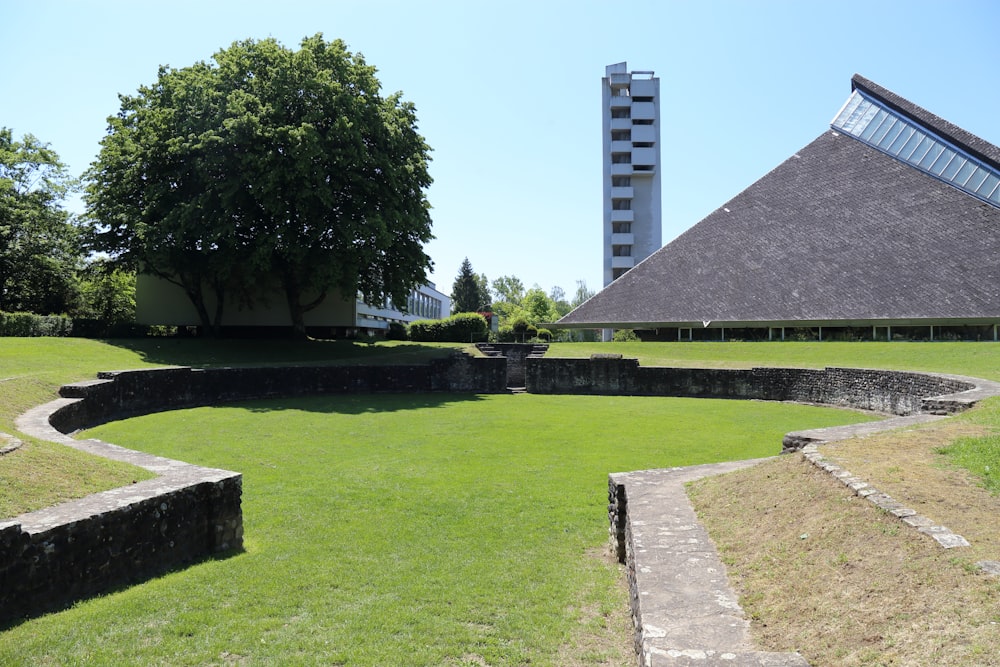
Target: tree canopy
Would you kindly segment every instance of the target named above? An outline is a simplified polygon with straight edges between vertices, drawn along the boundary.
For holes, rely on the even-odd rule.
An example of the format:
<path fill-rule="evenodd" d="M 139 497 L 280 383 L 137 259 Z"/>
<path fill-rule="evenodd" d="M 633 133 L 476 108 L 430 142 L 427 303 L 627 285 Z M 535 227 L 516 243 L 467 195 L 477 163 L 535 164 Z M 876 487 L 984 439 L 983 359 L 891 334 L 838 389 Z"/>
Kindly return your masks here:
<path fill-rule="evenodd" d="M 588 300 L 596 294 L 596 292 L 588 288 L 585 281 L 581 280 L 576 281 L 577 286 L 573 300 L 569 303 L 571 309 L 579 306 Z"/>
<path fill-rule="evenodd" d="M 93 224 L 93 248 L 109 253 L 114 263 L 139 269 L 175 283 L 185 291 L 206 328 L 219 329 L 226 300 L 252 306 L 268 291 L 280 290 L 287 302 L 295 331 L 305 334 L 304 315 L 334 291 L 351 300 L 358 293 L 370 304 L 405 304 L 411 289 L 424 281 L 431 263 L 422 246 L 432 238 L 429 205 L 423 191 L 432 183 L 427 168 L 430 150 L 417 131 L 415 108 L 398 93 L 382 97 L 375 69 L 338 39 L 327 43 L 320 34 L 304 39 L 296 52 L 271 39 L 240 41 L 215 54 L 213 63 L 200 62 L 178 70 L 161 66 L 156 82 L 120 99 L 122 109 L 112 117 L 98 157 L 88 173 L 87 205 Z"/>
<path fill-rule="evenodd" d="M 61 314 L 73 310 L 79 301 L 76 274 L 81 258 L 78 230 L 67 211 L 62 208 L 65 198 L 75 187 L 75 181 L 71 178 L 56 152 L 30 134 L 15 142 L 12 130 L 0 127 L 0 311 L 21 311 L 42 314 Z"/>

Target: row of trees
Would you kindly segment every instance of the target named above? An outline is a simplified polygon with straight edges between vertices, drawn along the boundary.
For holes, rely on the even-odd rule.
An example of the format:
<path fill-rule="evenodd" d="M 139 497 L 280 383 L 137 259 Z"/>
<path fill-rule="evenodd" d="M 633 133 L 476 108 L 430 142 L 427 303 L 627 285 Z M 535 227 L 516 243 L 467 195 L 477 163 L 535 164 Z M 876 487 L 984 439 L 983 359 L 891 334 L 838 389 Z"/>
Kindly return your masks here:
<path fill-rule="evenodd" d="M 88 257 L 85 231 L 64 207 L 66 198 L 79 187 L 55 151 L 30 133 L 16 140 L 10 128 L 0 128 L 0 312 L 22 312 L 42 315 L 65 314 L 77 318 L 100 319 L 111 324 L 130 321 L 134 318 L 134 273 L 112 267 L 105 262 Z"/>
<path fill-rule="evenodd" d="M 554 286 L 547 294 L 538 284 L 526 289 L 522 281 L 514 276 L 502 276 L 490 282 L 484 274 L 476 274 L 469 259 L 465 258 L 462 263 L 452 289 L 452 309 L 454 313 L 473 312 L 490 312 L 499 317 L 501 327 L 511 327 L 518 323 L 533 326 L 554 322 L 594 295 L 583 280 L 577 280 L 575 293 L 569 300 L 562 287 Z"/>

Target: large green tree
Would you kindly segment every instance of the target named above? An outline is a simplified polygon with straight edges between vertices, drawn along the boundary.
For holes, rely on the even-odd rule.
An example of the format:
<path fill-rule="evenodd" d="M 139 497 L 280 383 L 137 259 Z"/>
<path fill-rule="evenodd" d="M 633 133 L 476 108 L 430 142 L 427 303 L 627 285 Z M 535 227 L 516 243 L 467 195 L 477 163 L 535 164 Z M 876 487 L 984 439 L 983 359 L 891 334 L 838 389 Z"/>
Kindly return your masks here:
<path fill-rule="evenodd" d="M 72 312 L 80 301 L 76 272 L 82 258 L 78 230 L 68 212 L 63 209 L 65 198 L 75 188 L 75 181 L 67 173 L 56 152 L 29 133 L 17 142 L 9 128 L 0 128 L 0 310 L 54 314 Z"/>
<path fill-rule="evenodd" d="M 522 302 L 522 306 L 528 314 L 529 322 L 534 325 L 552 322 L 559 318 L 559 314 L 553 301 L 539 286 L 536 285 L 527 291 Z"/>
<path fill-rule="evenodd" d="M 319 305 L 331 291 L 351 300 L 359 293 L 369 304 L 406 303 L 410 290 L 424 280 L 431 263 L 422 246 L 431 239 L 429 205 L 423 192 L 431 183 L 427 168 L 430 149 L 418 133 L 414 107 L 397 93 L 383 97 L 373 68 L 338 39 L 330 42 L 317 35 L 304 39 L 298 50 L 289 50 L 273 39 L 240 41 L 214 55 L 214 61 L 179 69 L 161 67 L 156 83 L 121 99 L 121 111 L 110 119 L 99 157 L 89 172 L 88 209 L 94 223 L 94 245 L 118 262 L 172 281 L 186 291 L 206 328 L 220 328 L 225 297 L 253 306 L 267 291 L 280 290 L 287 302 L 295 332 L 305 335 L 304 314 Z M 209 314 L 207 294 L 213 295 L 216 309 Z"/>

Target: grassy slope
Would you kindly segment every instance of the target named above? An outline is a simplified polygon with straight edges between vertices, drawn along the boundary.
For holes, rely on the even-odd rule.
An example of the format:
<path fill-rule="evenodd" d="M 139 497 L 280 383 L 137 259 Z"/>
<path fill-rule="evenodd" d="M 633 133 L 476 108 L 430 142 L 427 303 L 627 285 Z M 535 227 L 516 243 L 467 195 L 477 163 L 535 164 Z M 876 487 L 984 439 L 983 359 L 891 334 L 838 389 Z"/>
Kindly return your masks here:
<path fill-rule="evenodd" d="M 15 434 L 13 424 L 15 417 L 29 408 L 53 400 L 60 385 L 71 381 L 92 378 L 96 370 L 123 367 L 138 367 L 148 365 L 135 353 L 89 340 L 41 338 L 0 338 L 0 431 Z M 82 454 L 50 443 L 27 440 L 21 449 L 0 459 L 0 517 L 5 517 L 149 477 L 148 473 L 129 466 Z"/>
<path fill-rule="evenodd" d="M 932 540 L 861 499 L 796 455 L 764 463 L 747 474 L 733 473 L 693 485 L 689 493 L 720 551 L 751 624 L 751 632 L 758 646 L 773 650 L 798 650 L 812 665 L 863 666 L 891 665 L 977 667 L 1000 664 L 1000 580 L 980 573 L 974 564 L 981 558 L 1000 558 L 997 520 L 1000 504 L 953 470 L 938 471 L 949 477 L 946 492 L 927 503 L 922 500 L 926 487 L 904 495 L 856 459 L 846 465 L 882 489 L 971 540 L 973 548 L 945 550 Z M 928 487 L 938 486 L 921 468 L 908 466 L 909 458 L 895 460 L 895 475 L 920 476 Z M 898 436 L 880 445 L 895 448 L 903 445 L 903 457 L 918 451 L 906 445 L 907 436 Z M 979 525 L 964 524 L 958 517 L 975 509 Z"/>

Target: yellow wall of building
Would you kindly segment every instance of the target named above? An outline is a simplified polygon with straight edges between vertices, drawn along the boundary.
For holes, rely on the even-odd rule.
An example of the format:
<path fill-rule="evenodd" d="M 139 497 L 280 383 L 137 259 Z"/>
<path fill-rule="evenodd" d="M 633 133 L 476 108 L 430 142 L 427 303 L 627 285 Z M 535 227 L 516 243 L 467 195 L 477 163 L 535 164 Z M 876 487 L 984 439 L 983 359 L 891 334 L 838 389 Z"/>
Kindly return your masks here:
<path fill-rule="evenodd" d="M 202 323 L 193 305 L 181 288 L 163 279 L 147 274 L 138 274 L 136 288 L 136 323 L 148 325 L 197 326 Z M 222 326 L 291 326 L 291 321 L 284 294 L 276 289 L 259 300 L 252 309 L 240 308 L 237 303 L 227 302 L 224 306 Z M 356 323 L 356 299 L 345 300 L 336 292 L 331 292 L 319 306 L 305 314 L 305 325 L 312 327 L 353 327 Z M 215 298 L 206 292 L 206 302 L 210 317 L 214 316 Z"/>

